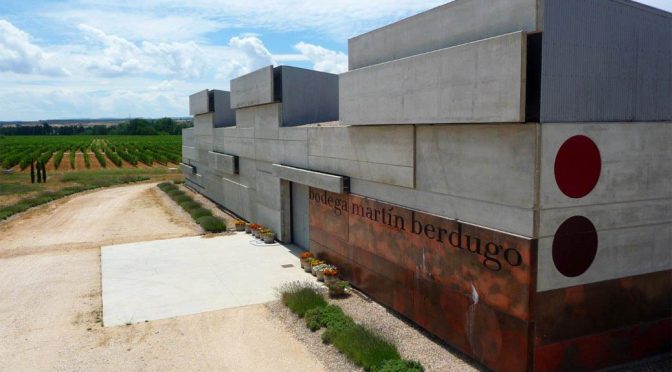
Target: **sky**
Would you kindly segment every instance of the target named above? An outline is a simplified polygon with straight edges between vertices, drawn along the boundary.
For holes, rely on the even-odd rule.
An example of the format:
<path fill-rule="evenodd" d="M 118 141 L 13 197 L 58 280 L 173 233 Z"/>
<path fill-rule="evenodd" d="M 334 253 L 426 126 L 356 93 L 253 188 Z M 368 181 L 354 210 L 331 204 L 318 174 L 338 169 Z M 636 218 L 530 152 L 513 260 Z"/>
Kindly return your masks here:
<path fill-rule="evenodd" d="M 335 73 L 347 72 L 347 39 L 442 4 L 448 0 L 334 0 L 329 2 L 298 0 L 0 0 L 0 121 L 78 118 L 171 117 L 188 116 L 188 95 L 204 89 L 228 89 L 230 79 L 268 65 L 290 65 Z M 646 0 L 640 1 L 672 12 L 672 0 Z"/>

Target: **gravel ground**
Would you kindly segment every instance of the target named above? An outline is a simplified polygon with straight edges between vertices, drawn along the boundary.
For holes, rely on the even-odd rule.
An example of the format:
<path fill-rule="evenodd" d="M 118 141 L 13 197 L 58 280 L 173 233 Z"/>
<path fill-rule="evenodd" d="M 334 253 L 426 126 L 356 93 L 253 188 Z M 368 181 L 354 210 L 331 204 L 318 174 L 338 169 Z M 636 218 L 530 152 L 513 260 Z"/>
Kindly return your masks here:
<path fill-rule="evenodd" d="M 433 338 L 380 305 L 354 294 L 346 298 L 338 299 L 327 299 L 331 303 L 340 306 L 346 314 L 350 316 L 358 323 L 377 331 L 396 345 L 403 358 L 419 361 L 428 372 L 437 371 L 445 372 L 452 371 L 474 371 L 483 370 L 458 351 L 449 349 Z M 332 345 L 324 345 L 321 340 L 321 335 L 324 330 L 312 332 L 305 326 L 305 322 L 294 314 L 283 304 L 279 300 L 266 305 L 286 326 L 289 331 L 300 341 L 323 363 L 328 366 L 330 371 L 364 371 L 351 362 Z"/>

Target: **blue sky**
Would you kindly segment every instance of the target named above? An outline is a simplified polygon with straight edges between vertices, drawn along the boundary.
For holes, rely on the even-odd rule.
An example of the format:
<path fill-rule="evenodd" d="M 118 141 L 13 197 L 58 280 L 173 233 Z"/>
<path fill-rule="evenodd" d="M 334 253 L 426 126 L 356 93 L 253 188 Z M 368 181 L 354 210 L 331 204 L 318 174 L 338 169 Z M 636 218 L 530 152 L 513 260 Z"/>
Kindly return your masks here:
<path fill-rule="evenodd" d="M 69 118 L 186 116 L 188 112 L 188 94 L 207 88 L 228 89 L 230 79 L 269 64 L 285 64 L 337 73 L 347 70 L 347 39 L 356 35 L 441 4 L 447 1 L 371 0 L 311 1 L 301 0 L 76 0 L 54 1 L 0 0 L 0 120 L 27 120 Z M 672 0 L 647 0 L 642 2 L 672 11 Z"/>

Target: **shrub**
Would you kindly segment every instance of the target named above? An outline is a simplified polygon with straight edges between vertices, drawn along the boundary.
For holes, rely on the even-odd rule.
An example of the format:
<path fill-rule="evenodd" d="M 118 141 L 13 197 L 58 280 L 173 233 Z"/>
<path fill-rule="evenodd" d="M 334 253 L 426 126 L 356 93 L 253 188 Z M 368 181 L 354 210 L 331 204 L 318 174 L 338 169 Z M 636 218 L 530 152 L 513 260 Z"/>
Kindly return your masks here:
<path fill-rule="evenodd" d="M 304 317 L 308 328 L 312 331 L 315 331 L 323 327 L 335 327 L 342 323 L 351 323 L 353 322 L 351 318 L 344 314 L 340 307 L 332 305 L 324 307 L 318 307 L 307 311 Z"/>
<path fill-rule="evenodd" d="M 320 307 L 326 307 L 327 303 L 323 297 L 312 283 L 306 282 L 298 282 L 285 283 L 280 289 L 281 301 L 300 317 L 303 317 L 309 310 Z"/>
<path fill-rule="evenodd" d="M 424 368 L 419 362 L 407 360 L 397 359 L 393 359 L 385 361 L 378 367 L 373 369 L 372 372 L 424 372 Z"/>
<path fill-rule="evenodd" d="M 195 209 L 200 208 L 202 208 L 201 204 L 192 200 L 188 200 L 190 201 L 180 202 L 179 204 L 183 209 L 189 212 L 190 212 Z"/>
<path fill-rule="evenodd" d="M 178 196 L 185 195 L 187 194 L 178 189 L 173 189 L 175 190 L 170 190 L 166 192 L 171 198 Z"/>
<path fill-rule="evenodd" d="M 220 218 L 212 216 L 204 216 L 197 219 L 196 222 L 203 227 L 206 231 L 211 232 L 220 232 L 226 230 L 226 225 L 224 221 Z"/>
<path fill-rule="evenodd" d="M 200 207 L 201 208 L 197 208 L 190 211 L 189 212 L 191 216 L 194 220 L 197 220 L 202 217 L 208 216 L 212 216 L 212 212 L 210 210 Z"/>
<path fill-rule="evenodd" d="M 366 370 L 371 370 L 376 367 L 382 365 L 384 361 L 391 359 L 401 359 L 395 346 L 372 331 L 360 325 L 355 324 L 351 326 L 346 325 L 328 328 L 326 334 L 330 332 L 328 339 L 336 348 L 344 354 L 356 364 L 361 366 Z"/>
<path fill-rule="evenodd" d="M 177 190 L 177 187 L 173 184 L 168 182 L 164 182 L 157 185 L 158 188 L 165 192 L 167 192 L 171 190 Z"/>
<path fill-rule="evenodd" d="M 179 203 L 191 201 L 193 200 L 188 196 L 183 194 L 181 195 L 177 195 L 174 197 L 171 198 L 176 202 L 176 203 L 181 204 Z"/>

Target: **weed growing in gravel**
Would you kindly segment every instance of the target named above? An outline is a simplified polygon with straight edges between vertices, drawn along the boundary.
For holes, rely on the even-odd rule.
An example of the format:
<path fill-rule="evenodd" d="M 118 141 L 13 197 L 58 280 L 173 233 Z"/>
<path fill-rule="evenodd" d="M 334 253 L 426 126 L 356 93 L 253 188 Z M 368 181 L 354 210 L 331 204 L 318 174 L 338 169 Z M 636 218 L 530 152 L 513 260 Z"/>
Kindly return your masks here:
<path fill-rule="evenodd" d="M 392 360 L 388 360 L 384 362 L 378 367 L 371 370 L 374 372 L 424 372 L 424 368 L 419 362 L 407 360 L 396 359 Z"/>
<path fill-rule="evenodd" d="M 290 309 L 300 317 L 302 317 L 310 310 L 315 308 L 327 306 L 327 303 L 323 297 L 318 291 L 316 287 L 312 284 L 307 282 L 299 282 L 297 281 L 284 284 L 279 290 L 283 303 L 289 307 Z"/>

